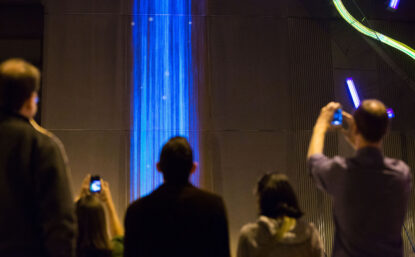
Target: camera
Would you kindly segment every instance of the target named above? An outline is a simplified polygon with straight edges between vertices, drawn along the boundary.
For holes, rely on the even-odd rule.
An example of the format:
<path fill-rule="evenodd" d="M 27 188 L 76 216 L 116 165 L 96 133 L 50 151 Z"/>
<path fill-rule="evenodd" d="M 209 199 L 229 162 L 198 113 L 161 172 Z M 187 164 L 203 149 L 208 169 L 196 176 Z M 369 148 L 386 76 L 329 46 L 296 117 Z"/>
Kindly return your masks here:
<path fill-rule="evenodd" d="M 89 188 L 91 193 L 97 193 L 101 192 L 101 180 L 100 176 L 96 175 L 97 176 L 91 176 L 90 183 L 90 184 Z"/>
<path fill-rule="evenodd" d="M 333 119 L 331 123 L 333 125 L 337 126 L 342 125 L 343 122 L 342 109 L 337 109 L 334 114 Z"/>

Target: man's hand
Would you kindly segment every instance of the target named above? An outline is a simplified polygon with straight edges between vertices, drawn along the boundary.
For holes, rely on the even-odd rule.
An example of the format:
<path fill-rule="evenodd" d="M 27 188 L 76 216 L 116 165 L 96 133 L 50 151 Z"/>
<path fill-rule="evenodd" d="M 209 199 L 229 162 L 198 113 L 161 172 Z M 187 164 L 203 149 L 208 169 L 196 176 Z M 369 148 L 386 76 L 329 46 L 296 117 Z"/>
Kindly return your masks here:
<path fill-rule="evenodd" d="M 323 130 L 325 133 L 331 126 L 332 128 L 331 122 L 332 122 L 335 111 L 342 108 L 341 104 L 336 102 L 331 102 L 325 106 L 321 109 L 320 114 L 315 125 L 314 129 Z"/>
<path fill-rule="evenodd" d="M 347 142 L 355 149 L 356 149 L 355 140 L 355 133 L 354 133 L 356 125 L 354 119 L 352 115 L 344 111 L 342 113 L 343 117 L 343 121 L 347 123 L 347 129 L 342 128 L 342 130 L 341 130 L 344 135 Z"/>

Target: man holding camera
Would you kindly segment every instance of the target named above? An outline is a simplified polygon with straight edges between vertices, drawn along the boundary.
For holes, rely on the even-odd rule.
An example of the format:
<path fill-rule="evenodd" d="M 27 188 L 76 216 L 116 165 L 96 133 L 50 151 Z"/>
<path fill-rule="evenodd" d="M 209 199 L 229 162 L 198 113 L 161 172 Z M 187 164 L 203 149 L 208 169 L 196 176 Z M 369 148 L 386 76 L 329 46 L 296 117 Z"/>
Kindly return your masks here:
<path fill-rule="evenodd" d="M 366 100 L 358 107 L 353 116 L 343 111 L 343 120 L 347 123 L 348 129 L 342 129 L 348 142 L 357 150 L 355 156 L 350 158 L 339 157 L 329 158 L 323 154 L 324 141 L 326 132 L 332 127 L 331 123 L 336 110 L 341 109 L 341 104 L 332 102 L 323 107 L 315 125 L 308 152 L 308 169 L 317 185 L 322 190 L 327 192 L 333 200 L 333 213 L 336 232 L 334 242 L 333 257 L 403 257 L 403 246 L 401 234 L 411 188 L 411 176 L 410 169 L 403 161 L 384 157 L 381 150 L 382 140 L 388 129 L 389 123 L 386 107 L 378 100 Z"/>
<path fill-rule="evenodd" d="M 74 249 L 75 235 L 75 224 L 74 209 L 67 171 L 66 159 L 60 142 L 50 133 L 36 124 L 33 119 L 37 111 L 37 93 L 39 89 L 40 73 L 37 68 L 21 59 L 11 59 L 0 64 L 0 204 L 1 208 L 0 217 L 0 256 L 17 257 L 73 257 L 75 253 Z"/>

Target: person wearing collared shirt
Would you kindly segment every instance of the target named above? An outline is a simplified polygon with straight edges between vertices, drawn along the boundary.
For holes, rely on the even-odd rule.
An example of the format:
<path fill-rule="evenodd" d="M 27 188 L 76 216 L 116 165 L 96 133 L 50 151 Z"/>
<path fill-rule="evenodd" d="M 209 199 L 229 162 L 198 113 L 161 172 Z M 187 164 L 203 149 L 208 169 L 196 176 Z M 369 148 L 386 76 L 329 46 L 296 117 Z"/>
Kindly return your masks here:
<path fill-rule="evenodd" d="M 382 139 L 388 130 L 389 121 L 386 109 L 383 103 L 377 100 L 364 100 L 355 112 L 353 116 L 343 111 L 343 119 L 347 124 L 348 129 L 340 128 L 347 140 L 356 151 L 355 155 L 350 158 L 339 157 L 329 158 L 323 154 L 325 135 L 328 130 L 334 127 L 331 123 L 335 111 L 342 108 L 339 103 L 332 102 L 323 107 L 315 125 L 309 147 L 307 158 L 307 167 L 318 188 L 328 193 L 332 197 L 335 228 L 334 244 L 332 256 L 337 257 L 403 257 L 403 244 L 401 234 L 410 194 L 412 177 L 409 167 L 403 161 L 386 157 L 382 154 Z"/>
<path fill-rule="evenodd" d="M 0 256 L 9 257 L 75 257 L 75 245 L 76 223 L 70 183 L 69 167 L 63 146 L 55 136 L 35 123 L 33 119 L 37 111 L 37 105 L 40 76 L 39 69 L 21 59 L 10 59 L 0 64 L 0 204 L 1 208 L 0 221 Z"/>

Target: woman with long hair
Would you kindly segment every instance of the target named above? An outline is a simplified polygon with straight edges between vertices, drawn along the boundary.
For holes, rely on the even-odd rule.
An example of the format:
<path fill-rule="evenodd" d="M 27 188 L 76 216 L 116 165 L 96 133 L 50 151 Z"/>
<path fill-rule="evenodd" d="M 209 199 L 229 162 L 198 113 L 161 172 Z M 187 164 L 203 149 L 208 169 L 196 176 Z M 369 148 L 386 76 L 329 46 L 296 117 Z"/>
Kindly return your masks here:
<path fill-rule="evenodd" d="M 256 192 L 258 199 L 260 215 L 257 222 L 248 224 L 241 229 L 238 246 L 237 257 L 269 257 L 273 256 L 284 257 L 320 257 L 324 256 L 323 247 L 317 230 L 313 225 L 302 220 L 303 213 L 299 207 L 296 195 L 286 175 L 281 174 L 271 173 L 263 176 L 259 181 L 257 185 Z"/>
<path fill-rule="evenodd" d="M 113 203 L 108 183 L 105 181 L 101 180 L 102 190 L 98 193 L 90 193 L 89 189 L 90 175 L 88 175 L 83 182 L 79 199 L 76 202 L 76 212 L 78 220 L 77 254 L 77 257 L 121 257 L 123 254 L 123 235 L 124 233 Z"/>
<path fill-rule="evenodd" d="M 100 201 L 96 196 L 88 195 L 79 199 L 76 204 L 76 212 L 78 219 L 78 224 L 77 253 L 78 257 L 110 257 L 112 253 L 111 250 L 111 245 L 107 229 L 107 225 L 104 208 Z"/>

